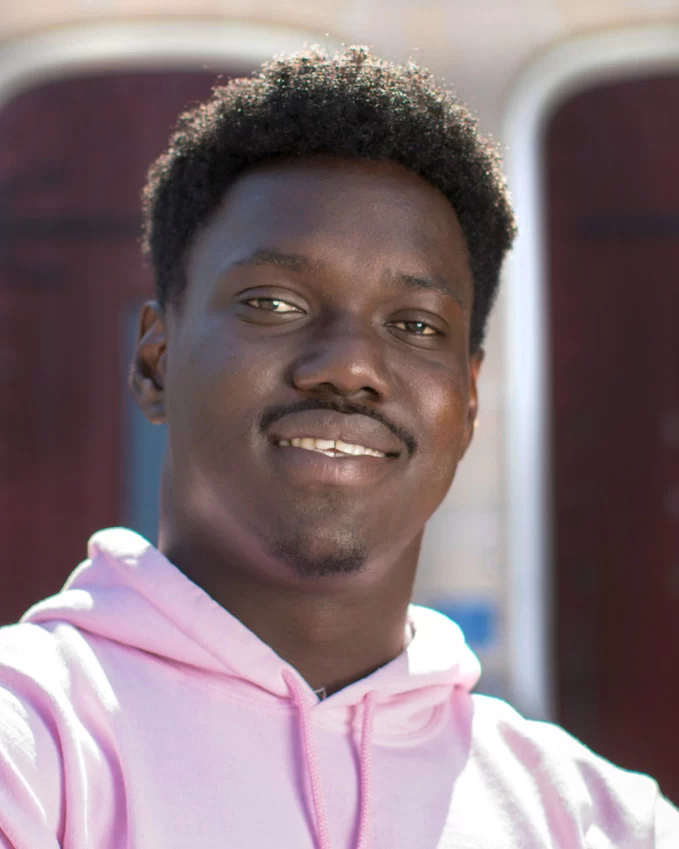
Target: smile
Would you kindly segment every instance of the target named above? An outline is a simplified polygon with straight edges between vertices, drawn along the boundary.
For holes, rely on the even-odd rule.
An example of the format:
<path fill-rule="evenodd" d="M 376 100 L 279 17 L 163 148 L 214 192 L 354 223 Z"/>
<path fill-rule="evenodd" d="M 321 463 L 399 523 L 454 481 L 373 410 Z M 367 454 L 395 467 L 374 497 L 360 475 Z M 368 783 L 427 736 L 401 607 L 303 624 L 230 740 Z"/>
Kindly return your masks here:
<path fill-rule="evenodd" d="M 332 458 L 342 458 L 362 456 L 368 456 L 380 458 L 387 458 L 386 453 L 358 444 L 347 443 L 341 440 L 320 439 L 307 437 L 294 437 L 290 439 L 280 439 L 276 444 L 281 447 L 292 447 L 320 453 Z"/>

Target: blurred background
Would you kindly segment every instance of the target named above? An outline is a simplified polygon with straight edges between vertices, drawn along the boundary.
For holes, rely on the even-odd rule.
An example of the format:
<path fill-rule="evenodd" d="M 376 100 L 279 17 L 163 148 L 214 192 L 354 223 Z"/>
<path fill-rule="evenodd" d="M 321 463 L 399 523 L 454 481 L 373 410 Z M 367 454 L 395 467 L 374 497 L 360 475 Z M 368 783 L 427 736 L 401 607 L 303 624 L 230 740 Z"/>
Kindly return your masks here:
<path fill-rule="evenodd" d="M 627 767 L 652 773 L 676 802 L 679 792 L 679 256 L 679 0 L 303 0 L 2 0 L 0 13 L 0 624 L 14 621 L 36 600 L 57 591 L 86 552 L 87 538 L 100 527 L 127 524 L 155 541 L 158 475 L 166 434 L 146 424 L 129 401 L 124 384 L 140 304 L 153 290 L 139 251 L 139 194 L 148 165 L 165 146 L 170 127 L 185 104 L 206 97 L 215 78 L 250 73 L 263 59 L 310 44 L 364 43 L 391 60 L 415 59 L 446 79 L 479 116 L 481 127 L 501 143 L 521 232 L 491 324 L 480 391 L 481 413 L 474 444 L 447 499 L 428 527 L 415 598 L 457 619 L 485 666 L 480 691 L 504 697 L 530 716 L 556 720 L 602 754 Z"/>

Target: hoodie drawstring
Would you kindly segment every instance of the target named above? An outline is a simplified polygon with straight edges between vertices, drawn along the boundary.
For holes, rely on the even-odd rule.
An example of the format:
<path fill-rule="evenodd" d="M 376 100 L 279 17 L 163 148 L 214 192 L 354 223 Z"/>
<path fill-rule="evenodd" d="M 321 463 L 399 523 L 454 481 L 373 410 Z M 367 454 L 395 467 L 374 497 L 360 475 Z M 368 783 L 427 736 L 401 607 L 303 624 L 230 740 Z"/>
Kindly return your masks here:
<path fill-rule="evenodd" d="M 375 692 L 371 691 L 366 694 L 363 699 L 363 718 L 360 748 L 360 774 L 359 778 L 360 784 L 360 813 L 359 826 L 356 849 L 368 849 L 372 816 L 372 738 L 374 715 Z"/>
<path fill-rule="evenodd" d="M 282 674 L 291 693 L 299 716 L 303 752 L 310 782 L 317 841 L 317 849 L 331 849 L 331 845 L 322 791 L 316 744 L 310 708 L 302 685 L 287 669 Z M 372 739 L 375 693 L 371 691 L 363 697 L 363 717 L 359 759 L 360 763 L 359 780 L 360 802 L 360 814 L 356 849 L 368 849 L 372 812 Z"/>

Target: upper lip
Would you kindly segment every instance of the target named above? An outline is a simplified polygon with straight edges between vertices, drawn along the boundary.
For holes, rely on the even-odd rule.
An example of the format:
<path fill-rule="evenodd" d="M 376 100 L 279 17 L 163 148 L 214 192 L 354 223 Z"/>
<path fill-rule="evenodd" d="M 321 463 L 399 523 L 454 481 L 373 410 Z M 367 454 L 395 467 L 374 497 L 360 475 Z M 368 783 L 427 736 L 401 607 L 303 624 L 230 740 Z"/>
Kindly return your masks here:
<path fill-rule="evenodd" d="M 404 446 L 400 439 L 385 426 L 375 419 L 361 414 L 353 414 L 339 413 L 331 410 L 315 409 L 291 413 L 278 420 L 268 428 L 268 434 L 274 442 L 302 437 L 318 439 L 339 440 L 350 444 L 354 444 L 392 455 L 401 453 Z"/>

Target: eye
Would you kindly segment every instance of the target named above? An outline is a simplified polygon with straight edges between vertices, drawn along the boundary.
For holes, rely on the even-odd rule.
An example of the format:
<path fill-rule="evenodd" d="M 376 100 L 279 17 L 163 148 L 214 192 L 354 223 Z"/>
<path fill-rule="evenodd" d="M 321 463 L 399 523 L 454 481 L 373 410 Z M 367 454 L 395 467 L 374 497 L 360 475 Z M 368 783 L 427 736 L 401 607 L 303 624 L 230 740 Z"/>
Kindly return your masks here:
<path fill-rule="evenodd" d="M 409 333 L 420 336 L 432 336 L 441 335 L 439 331 L 431 325 L 423 321 L 413 320 L 410 321 L 403 320 L 399 321 L 391 322 L 391 326 Z"/>
<path fill-rule="evenodd" d="M 276 298 L 257 297 L 244 300 L 245 304 L 259 310 L 278 314 L 301 313 L 302 310 L 286 301 Z"/>

